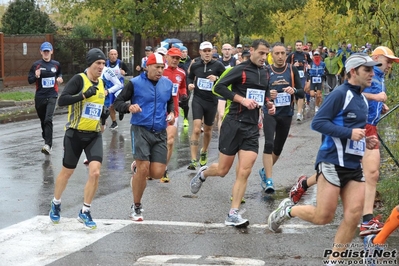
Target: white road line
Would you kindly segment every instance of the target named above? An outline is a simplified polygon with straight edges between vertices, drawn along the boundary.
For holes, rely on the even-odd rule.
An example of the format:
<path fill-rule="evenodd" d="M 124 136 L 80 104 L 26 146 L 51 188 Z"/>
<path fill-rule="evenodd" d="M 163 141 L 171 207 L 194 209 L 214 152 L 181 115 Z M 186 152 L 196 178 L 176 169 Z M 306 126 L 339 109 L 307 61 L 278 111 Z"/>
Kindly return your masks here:
<path fill-rule="evenodd" d="M 37 216 L 30 219 L 0 230 L 0 249 L 1 265 L 35 266 L 40 265 L 46 265 L 67 255 L 77 251 L 114 232 L 128 225 L 153 225 L 210 228 L 223 228 L 227 226 L 221 223 L 204 223 L 190 222 L 168 221 L 158 221 L 154 220 L 139 222 L 134 222 L 130 220 L 96 219 L 97 229 L 93 230 L 87 229 L 74 218 L 68 218 L 62 217 L 60 223 L 56 225 L 51 223 L 48 216 Z M 295 230 L 291 231 L 288 229 L 306 229 L 319 227 L 311 224 L 288 224 L 281 226 L 288 233 L 299 233 Z M 248 228 L 261 229 L 266 229 L 268 224 L 253 224 Z"/>

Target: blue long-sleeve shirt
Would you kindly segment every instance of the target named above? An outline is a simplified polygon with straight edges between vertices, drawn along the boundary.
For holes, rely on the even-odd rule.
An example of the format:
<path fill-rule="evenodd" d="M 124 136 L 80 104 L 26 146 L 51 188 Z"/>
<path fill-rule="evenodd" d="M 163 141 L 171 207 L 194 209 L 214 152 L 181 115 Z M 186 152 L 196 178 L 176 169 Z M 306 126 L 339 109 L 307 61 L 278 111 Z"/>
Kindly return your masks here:
<path fill-rule="evenodd" d="M 365 88 L 363 92 L 372 94 L 376 94 L 387 91 L 385 90 L 384 77 L 385 75 L 383 71 L 381 71 L 379 67 L 374 66 L 374 72 L 375 74 L 373 78 L 371 86 L 367 88 Z M 376 125 L 381 114 L 382 108 L 384 103 L 382 102 L 372 100 L 368 100 L 369 109 L 368 110 L 368 119 L 367 123 L 372 125 Z"/>
<path fill-rule="evenodd" d="M 361 167 L 360 162 L 365 149 L 365 140 L 361 141 L 354 141 L 350 140 L 352 133 L 352 129 L 357 128 L 365 128 L 368 112 L 368 104 L 366 98 L 361 93 L 361 87 L 352 85 L 346 82 L 333 90 L 325 100 L 313 119 L 311 126 L 313 130 L 320 132 L 322 135 L 322 142 L 316 160 L 315 167 L 321 162 L 326 162 L 350 169 L 358 169 Z"/>

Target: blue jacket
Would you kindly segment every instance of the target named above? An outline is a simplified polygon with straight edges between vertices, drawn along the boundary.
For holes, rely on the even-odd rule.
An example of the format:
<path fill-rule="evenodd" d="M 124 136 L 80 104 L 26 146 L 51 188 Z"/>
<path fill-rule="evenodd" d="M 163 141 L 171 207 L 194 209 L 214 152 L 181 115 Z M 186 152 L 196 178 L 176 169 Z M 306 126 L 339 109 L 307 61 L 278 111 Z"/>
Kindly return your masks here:
<path fill-rule="evenodd" d="M 350 85 L 347 80 L 345 83 L 333 90 L 325 100 L 314 118 L 311 125 L 312 129 L 322 134 L 322 142 L 317 157 L 315 165 L 317 170 L 317 165 L 321 162 L 326 162 L 350 169 L 359 169 L 361 166 L 360 162 L 362 157 L 361 152 L 365 150 L 365 142 L 355 142 L 350 140 L 352 133 L 352 129 L 357 128 L 365 128 L 367 120 L 368 105 L 365 97 L 361 94 L 359 86 Z"/>
<path fill-rule="evenodd" d="M 363 90 L 365 91 L 362 92 L 373 94 L 377 94 L 381 92 L 386 92 L 384 81 L 384 77 L 385 75 L 383 71 L 381 71 L 379 67 L 374 66 L 374 72 L 375 74 L 373 78 L 371 86 Z M 368 119 L 367 123 L 372 125 L 376 125 L 381 113 L 382 109 L 384 103 L 372 100 L 368 100 L 369 109 L 368 110 Z"/>
<path fill-rule="evenodd" d="M 325 68 L 326 66 L 324 62 L 322 61 L 318 67 L 314 62 L 311 65 L 311 67 L 308 72 L 310 77 L 321 77 L 325 75 Z"/>
<path fill-rule="evenodd" d="M 147 78 L 147 73 L 141 73 L 140 75 L 133 78 L 129 81 L 133 83 L 134 91 L 133 95 L 131 99 L 131 103 L 141 106 L 142 112 L 132 114 L 131 120 L 131 124 L 141 126 L 151 131 L 158 132 L 166 129 L 167 125 L 166 118 L 168 101 L 172 100 L 173 104 L 172 93 L 173 84 L 167 77 L 161 77 L 154 87 L 153 83 Z"/>

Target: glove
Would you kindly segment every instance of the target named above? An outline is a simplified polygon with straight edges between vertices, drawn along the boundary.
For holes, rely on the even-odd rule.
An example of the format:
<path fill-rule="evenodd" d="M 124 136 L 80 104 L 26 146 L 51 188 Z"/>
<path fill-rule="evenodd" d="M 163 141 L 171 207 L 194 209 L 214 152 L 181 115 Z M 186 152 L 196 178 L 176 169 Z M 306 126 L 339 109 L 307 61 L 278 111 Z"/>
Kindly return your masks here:
<path fill-rule="evenodd" d="M 101 116 L 102 125 L 105 125 L 105 122 L 108 117 L 109 117 L 110 113 L 109 109 L 105 106 L 103 106 L 103 108 Z"/>
<path fill-rule="evenodd" d="M 96 95 L 98 88 L 94 86 L 92 86 L 82 94 L 84 95 L 86 99 L 92 97 L 94 95 Z"/>

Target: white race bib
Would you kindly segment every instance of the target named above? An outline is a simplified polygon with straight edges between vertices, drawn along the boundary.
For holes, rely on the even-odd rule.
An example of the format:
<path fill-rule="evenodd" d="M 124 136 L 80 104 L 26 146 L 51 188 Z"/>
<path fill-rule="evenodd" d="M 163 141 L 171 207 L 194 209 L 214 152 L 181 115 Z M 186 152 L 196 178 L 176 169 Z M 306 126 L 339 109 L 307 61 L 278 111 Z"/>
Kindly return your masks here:
<path fill-rule="evenodd" d="M 298 70 L 299 76 L 301 78 L 305 77 L 304 76 L 304 71 L 302 70 Z"/>
<path fill-rule="evenodd" d="M 42 83 L 42 87 L 45 88 L 50 88 L 54 87 L 55 83 L 55 77 L 51 77 L 47 78 L 42 78 L 41 83 Z"/>
<path fill-rule="evenodd" d="M 247 88 L 246 94 L 246 98 L 255 100 L 259 106 L 263 106 L 264 105 L 265 95 L 265 91 L 263 90 Z"/>
<path fill-rule="evenodd" d="M 211 91 L 212 91 L 213 83 L 213 82 L 208 79 L 202 78 L 198 78 L 197 82 L 197 86 L 200 90 Z"/>
<path fill-rule="evenodd" d="M 89 102 L 86 102 L 83 108 L 82 115 L 82 117 L 89 119 L 96 120 L 98 121 L 100 119 L 102 112 L 103 105 Z"/>
<path fill-rule="evenodd" d="M 366 148 L 366 142 L 365 138 L 364 138 L 359 141 L 355 141 L 348 139 L 345 152 L 349 154 L 357 155 L 359 156 L 363 156 Z"/>
<path fill-rule="evenodd" d="M 290 94 L 285 92 L 280 92 L 282 93 L 278 93 L 276 99 L 274 101 L 276 107 L 287 106 L 289 106 L 291 103 L 291 96 Z"/>
<path fill-rule="evenodd" d="M 178 92 L 179 84 L 177 83 L 173 83 L 172 94 L 172 96 L 177 96 Z"/>
<path fill-rule="evenodd" d="M 321 77 L 312 77 L 312 83 L 322 83 L 322 81 Z"/>

